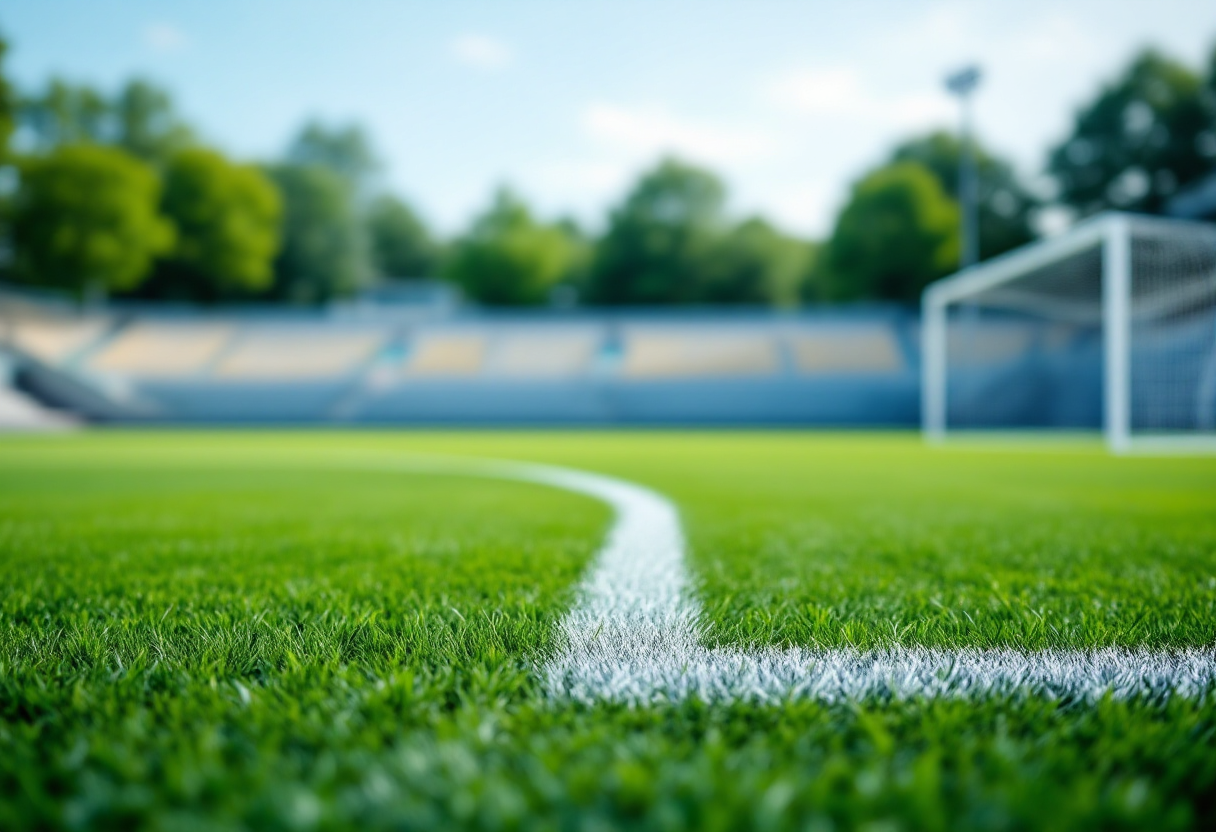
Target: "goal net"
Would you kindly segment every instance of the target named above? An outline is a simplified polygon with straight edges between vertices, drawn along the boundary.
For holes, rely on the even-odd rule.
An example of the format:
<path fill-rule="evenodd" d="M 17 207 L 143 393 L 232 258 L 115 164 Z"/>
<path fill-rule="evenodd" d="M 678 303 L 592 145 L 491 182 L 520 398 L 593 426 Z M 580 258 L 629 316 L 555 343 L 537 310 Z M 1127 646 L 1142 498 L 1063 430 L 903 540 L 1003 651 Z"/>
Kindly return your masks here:
<path fill-rule="evenodd" d="M 923 297 L 923 428 L 928 438 L 939 439 L 959 430 L 1101 429 L 1115 452 L 1151 445 L 1216 447 L 1216 225 L 1108 213 L 1081 224 L 1060 237 L 1036 243 L 929 286 Z"/>

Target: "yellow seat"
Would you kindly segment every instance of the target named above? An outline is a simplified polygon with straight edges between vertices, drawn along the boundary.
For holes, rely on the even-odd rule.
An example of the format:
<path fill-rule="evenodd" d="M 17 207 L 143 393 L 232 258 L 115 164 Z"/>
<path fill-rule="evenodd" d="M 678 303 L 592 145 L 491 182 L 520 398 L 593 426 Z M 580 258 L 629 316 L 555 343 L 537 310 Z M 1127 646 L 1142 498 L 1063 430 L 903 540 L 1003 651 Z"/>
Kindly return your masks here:
<path fill-rule="evenodd" d="M 832 373 L 867 373 L 890 372 L 900 369 L 903 364 L 901 353 L 892 332 L 885 327 L 868 326 L 844 329 L 832 329 L 806 330 L 792 334 L 789 341 L 794 364 L 798 372 L 807 374 Z"/>
<path fill-rule="evenodd" d="M 169 377 L 195 374 L 202 371 L 218 354 L 232 336 L 233 327 L 221 324 L 182 323 L 139 323 L 128 327 L 89 360 L 88 367 L 96 371 L 141 377 Z"/>
<path fill-rule="evenodd" d="M 586 370 L 592 361 L 600 339 L 596 331 L 568 332 L 536 332 L 507 334 L 496 339 L 486 357 L 486 371 L 491 374 L 513 377 L 558 378 L 576 375 Z"/>
<path fill-rule="evenodd" d="M 249 380 L 265 379 L 304 380 L 332 378 L 351 372 L 383 346 L 389 335 L 385 332 L 334 332 L 318 327 L 311 330 L 266 329 L 246 331 L 232 349 L 221 358 L 213 371 L 217 378 Z"/>
<path fill-rule="evenodd" d="M 22 351 L 42 361 L 52 364 L 58 364 L 67 360 L 102 336 L 110 324 L 106 319 L 92 317 L 36 318 L 30 317 L 11 322 L 0 321 L 0 327 L 10 325 L 12 341 Z"/>
<path fill-rule="evenodd" d="M 415 341 L 413 351 L 408 358 L 402 373 L 407 376 L 435 377 L 450 376 L 467 376 L 476 374 L 482 370 L 485 351 L 485 337 L 479 334 L 463 333 L 429 333 L 421 336 Z"/>
<path fill-rule="evenodd" d="M 717 376 L 744 376 L 773 374 L 779 370 L 780 361 L 776 338 L 762 333 L 704 329 L 695 331 L 637 331 L 626 334 L 621 375 L 633 378 L 663 378 Z"/>

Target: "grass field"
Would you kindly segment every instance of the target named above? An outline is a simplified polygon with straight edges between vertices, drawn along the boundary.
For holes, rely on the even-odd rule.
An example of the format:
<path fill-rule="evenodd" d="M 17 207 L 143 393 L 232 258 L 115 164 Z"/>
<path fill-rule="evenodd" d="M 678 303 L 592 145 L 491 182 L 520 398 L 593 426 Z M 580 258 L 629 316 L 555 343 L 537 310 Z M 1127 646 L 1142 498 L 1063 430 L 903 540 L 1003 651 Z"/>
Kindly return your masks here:
<path fill-rule="evenodd" d="M 926 449 L 912 436 L 745 433 L 111 433 L 0 439 L 0 828 L 231 829 L 800 829 L 813 830 L 1211 828 L 1216 824 L 1216 701 L 1210 696 L 1075 702 L 1034 696 L 760 704 L 684 701 L 641 707 L 563 702 L 547 695 L 538 669 L 554 649 L 556 629 L 611 522 L 609 509 L 589 499 L 540 485 L 376 468 L 369 464 L 416 452 L 538 461 L 603 472 L 649 486 L 673 499 L 681 512 L 707 645 L 886 648 L 892 645 L 1040 650 L 1124 646 L 1165 650 L 1216 644 L 1216 459 L 1109 458 L 1095 442 L 1053 442 Z"/>

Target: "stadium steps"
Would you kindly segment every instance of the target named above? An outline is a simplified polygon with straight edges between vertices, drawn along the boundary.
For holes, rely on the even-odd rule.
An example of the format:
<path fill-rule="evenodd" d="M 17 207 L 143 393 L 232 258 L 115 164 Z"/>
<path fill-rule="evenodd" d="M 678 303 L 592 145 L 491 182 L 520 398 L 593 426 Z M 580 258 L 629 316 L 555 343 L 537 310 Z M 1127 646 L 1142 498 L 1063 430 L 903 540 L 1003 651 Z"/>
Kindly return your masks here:
<path fill-rule="evenodd" d="M 81 421 L 69 413 L 46 407 L 33 398 L 11 387 L 3 386 L 0 390 L 0 432 L 25 431 L 51 431 L 71 429 L 79 425 Z"/>
<path fill-rule="evenodd" d="M 354 421 L 370 399 L 375 397 L 386 383 L 391 383 L 393 374 L 393 365 L 404 351 L 404 340 L 400 333 L 393 333 L 383 344 L 352 370 L 353 379 L 350 387 L 341 393 L 328 410 L 328 418 L 340 422 Z"/>
<path fill-rule="evenodd" d="M 167 416 L 135 393 L 120 385 L 104 385 L 95 379 L 67 368 L 51 366 L 25 354 L 15 353 L 13 359 L 13 387 L 47 408 L 69 412 L 84 421 L 110 422 L 125 421 L 143 421 Z"/>
<path fill-rule="evenodd" d="M 79 424 L 79 420 L 67 412 L 47 407 L 36 399 L 14 387 L 15 371 L 13 359 L 0 351 L 0 432 L 61 430 L 70 428 Z"/>

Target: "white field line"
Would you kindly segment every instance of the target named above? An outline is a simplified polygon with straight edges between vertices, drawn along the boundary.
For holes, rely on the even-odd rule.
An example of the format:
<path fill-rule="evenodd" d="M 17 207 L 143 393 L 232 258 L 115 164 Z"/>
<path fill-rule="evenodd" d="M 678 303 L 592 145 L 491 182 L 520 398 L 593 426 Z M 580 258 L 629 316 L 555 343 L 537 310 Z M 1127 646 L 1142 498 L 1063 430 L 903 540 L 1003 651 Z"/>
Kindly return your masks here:
<path fill-rule="evenodd" d="M 700 608 L 691 590 L 685 564 L 683 535 L 676 506 L 657 492 L 616 478 L 553 466 L 490 461 L 457 463 L 435 459 L 425 469 L 535 482 L 594 497 L 613 507 L 616 522 L 580 588 L 576 605 L 560 623 L 561 651 L 543 667 L 548 691 L 555 698 L 589 702 L 605 700 L 642 704 L 689 698 L 770 702 L 802 697 L 825 701 L 1026 695 L 1073 699 L 1185 696 L 1200 697 L 1216 689 L 1216 646 L 1170 650 L 1110 647 L 1088 650 L 945 649 L 912 647 L 862 651 L 853 649 L 764 648 L 757 651 L 702 646 L 699 629 Z"/>

